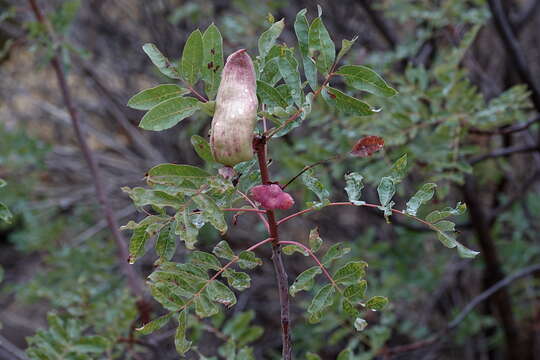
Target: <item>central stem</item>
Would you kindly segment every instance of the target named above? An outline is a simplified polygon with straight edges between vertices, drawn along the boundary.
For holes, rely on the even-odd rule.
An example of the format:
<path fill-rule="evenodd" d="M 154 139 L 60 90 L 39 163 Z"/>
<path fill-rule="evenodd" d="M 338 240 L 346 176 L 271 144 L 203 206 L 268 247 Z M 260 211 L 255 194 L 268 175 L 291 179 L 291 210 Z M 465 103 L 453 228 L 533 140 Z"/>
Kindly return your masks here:
<path fill-rule="evenodd" d="M 270 237 L 272 237 L 272 259 L 275 271 L 279 294 L 281 315 L 282 337 L 282 359 L 287 360 L 292 359 L 292 348 L 290 328 L 289 313 L 288 279 L 281 253 L 281 246 L 279 245 L 278 228 L 278 224 L 275 218 L 275 214 L 273 210 L 267 210 L 266 214 L 268 221 Z M 265 185 L 271 184 L 266 157 L 266 149 L 267 139 L 263 135 L 262 137 L 256 137 L 254 141 L 254 148 L 257 155 L 259 167 L 261 174 L 261 183 Z"/>

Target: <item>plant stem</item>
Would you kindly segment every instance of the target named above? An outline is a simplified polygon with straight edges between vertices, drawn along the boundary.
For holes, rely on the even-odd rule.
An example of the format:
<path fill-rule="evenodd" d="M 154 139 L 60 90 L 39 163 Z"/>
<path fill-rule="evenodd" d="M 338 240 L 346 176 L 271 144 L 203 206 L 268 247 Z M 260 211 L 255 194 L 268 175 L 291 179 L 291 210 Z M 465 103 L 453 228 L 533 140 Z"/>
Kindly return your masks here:
<path fill-rule="evenodd" d="M 281 246 L 279 245 L 278 228 L 278 224 L 276 221 L 274 210 L 267 210 L 266 214 L 268 221 L 270 237 L 273 238 L 272 245 L 272 259 L 275 271 L 279 294 L 281 315 L 282 337 L 282 360 L 292 360 L 292 346 L 290 328 L 289 309 L 288 277 L 285 269 L 281 252 Z M 267 138 L 263 136 L 254 139 L 254 148 L 257 155 L 262 184 L 271 184 L 266 157 L 266 152 Z"/>
<path fill-rule="evenodd" d="M 76 110 L 73 103 L 69 87 L 67 83 L 65 74 L 59 59 L 58 50 L 51 60 L 51 64 L 54 69 L 61 92 L 64 103 L 70 117 L 76 137 L 91 174 L 98 200 L 109 228 L 115 240 L 119 253 L 119 264 L 127 279 L 128 285 L 134 295 L 140 298 L 139 301 L 142 301 L 143 293 L 143 286 L 133 267 L 130 266 L 127 261 L 129 255 L 127 243 L 120 232 L 117 221 L 109 202 L 98 165 L 82 131 L 80 121 Z M 51 32 L 52 28 L 44 16 L 35 0 L 29 0 L 30 6 L 37 20 L 44 25 L 47 30 Z M 146 314 L 141 313 L 141 317 L 147 317 Z M 54 34 L 50 33 L 51 38 L 54 38 Z"/>

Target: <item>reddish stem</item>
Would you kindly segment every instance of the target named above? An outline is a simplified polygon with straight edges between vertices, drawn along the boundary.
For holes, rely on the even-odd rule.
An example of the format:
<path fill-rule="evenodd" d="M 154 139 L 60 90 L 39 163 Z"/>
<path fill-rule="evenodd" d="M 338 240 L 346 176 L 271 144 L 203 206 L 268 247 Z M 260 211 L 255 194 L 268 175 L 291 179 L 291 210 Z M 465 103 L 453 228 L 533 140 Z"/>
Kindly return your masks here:
<path fill-rule="evenodd" d="M 374 208 L 378 208 L 381 206 L 375 204 L 365 203 L 360 205 L 356 205 L 351 202 L 334 202 L 326 205 L 327 206 L 360 206 Z M 293 218 L 315 210 L 314 208 L 309 208 L 300 211 L 296 213 L 290 215 L 279 220 L 277 224 L 280 225 L 283 223 L 288 221 Z M 392 212 L 409 217 L 413 218 L 418 221 L 433 229 L 434 225 L 422 219 L 415 216 L 410 215 L 402 211 L 395 209 L 391 209 Z"/>
<path fill-rule="evenodd" d="M 266 212 L 266 210 L 255 209 L 245 208 L 224 208 L 223 211 L 236 212 L 255 212 L 261 214 L 265 214 Z"/>
<path fill-rule="evenodd" d="M 278 225 L 275 218 L 275 214 L 273 210 L 267 210 L 266 214 L 268 221 L 268 225 L 270 236 L 274 239 L 272 243 L 272 259 L 274 266 L 276 277 L 280 302 L 281 321 L 282 329 L 282 360 L 292 360 L 292 345 L 290 329 L 289 312 L 289 308 L 288 277 L 286 272 L 281 254 L 281 248 L 279 244 L 278 231 Z M 266 157 L 266 151 L 267 139 L 264 135 L 254 139 L 254 149 L 257 155 L 262 184 L 271 184 Z"/>

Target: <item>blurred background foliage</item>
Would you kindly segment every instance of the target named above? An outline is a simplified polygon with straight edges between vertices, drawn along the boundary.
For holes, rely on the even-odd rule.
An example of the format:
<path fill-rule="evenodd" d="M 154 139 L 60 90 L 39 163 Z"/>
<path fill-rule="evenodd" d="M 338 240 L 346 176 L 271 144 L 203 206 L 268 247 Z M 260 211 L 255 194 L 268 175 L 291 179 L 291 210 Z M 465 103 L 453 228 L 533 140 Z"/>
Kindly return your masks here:
<path fill-rule="evenodd" d="M 460 323 L 450 329 L 449 324 L 470 301 L 508 275 L 540 262 L 540 220 L 538 108 L 531 85 L 539 76 L 526 80 L 493 23 L 493 10 L 500 3 L 521 46 L 530 74 L 540 74 L 539 0 L 439 0 L 320 1 L 326 25 L 335 43 L 358 36 L 358 41 L 342 63 L 364 64 L 380 72 L 401 94 L 390 99 L 364 96 L 383 111 L 371 117 L 353 117 L 333 112 L 319 99 L 304 125 L 275 142 L 271 148 L 273 178 L 285 181 L 307 165 L 348 151 L 360 136 L 375 135 L 385 138 L 385 151 L 367 159 L 351 159 L 338 163 L 329 162 L 315 169 L 337 201 L 343 198 L 344 173 L 358 171 L 368 180 L 367 200 L 376 199 L 375 182 L 395 159 L 406 153 L 409 160 L 408 176 L 404 179 L 398 195 L 412 195 L 420 184 L 430 181 L 438 184 L 435 206 L 465 201 L 470 209 L 457 222 L 463 243 L 481 252 L 477 259 L 461 259 L 440 246 L 431 232 L 407 220 L 394 218 L 389 226 L 379 212 L 366 209 L 325 209 L 284 227 L 287 238 L 305 240 L 316 225 L 326 243 L 344 241 L 352 248 L 351 255 L 369 262 L 370 291 L 390 298 L 390 305 L 384 311 L 370 313 L 368 329 L 359 333 L 344 325 L 338 311 L 330 312 L 322 324 L 308 325 L 303 308 L 310 297 L 302 293 L 293 298 L 294 348 L 298 358 L 334 359 L 341 351 L 340 359 L 537 359 L 540 352 L 538 272 L 516 281 L 483 302 Z M 225 55 L 241 47 L 255 51 L 259 34 L 268 27 L 270 18 L 285 18 L 286 27 L 279 41 L 292 44 L 295 36 L 292 26 L 296 12 L 306 7 L 313 18 L 318 11 L 315 3 L 306 1 L 265 1 L 93 0 L 40 2 L 55 29 L 58 43 L 49 43 L 24 1 L 0 0 L 0 175 L 8 184 L 0 190 L 0 199 L 14 215 L 10 223 L 0 223 L 0 262 L 4 276 L 0 288 L 0 359 L 177 359 L 170 328 L 146 337 L 132 333 L 137 320 L 137 305 L 128 293 L 115 253 L 115 248 L 95 200 L 92 179 L 79 151 L 51 68 L 47 66 L 59 42 L 69 81 L 89 142 L 105 175 L 108 195 L 121 223 L 142 218 L 120 188 L 139 186 L 147 169 L 161 162 L 202 165 L 189 140 L 194 133 L 206 137 L 210 124 L 207 117 L 198 115 L 165 132 L 153 133 L 137 129 L 141 113 L 124 106 L 133 93 L 164 81 L 141 50 L 142 43 L 153 42 L 171 59 L 178 59 L 187 36 L 196 28 L 204 29 L 214 21 L 223 34 Z M 238 344 L 251 344 L 256 359 L 280 358 L 279 309 L 272 266 L 267 262 L 253 273 L 252 287 L 239 295 L 237 305 L 225 314 L 188 330 L 200 345 L 187 358 L 231 358 L 230 337 Z M 253 243 L 254 218 L 244 214 L 224 237 L 236 250 Z M 312 264 L 298 253 L 285 259 L 291 279 Z M 221 238 L 215 230 L 204 227 L 199 238 L 201 249 L 210 250 Z M 142 279 L 152 271 L 154 254 L 147 255 L 135 265 Z M 290 190 L 300 205 L 311 197 L 293 184 Z M 159 315 L 160 307 L 153 303 L 152 316 Z M 184 257 L 183 247 L 179 245 L 175 257 Z M 425 341 L 439 333 L 438 342 Z"/>

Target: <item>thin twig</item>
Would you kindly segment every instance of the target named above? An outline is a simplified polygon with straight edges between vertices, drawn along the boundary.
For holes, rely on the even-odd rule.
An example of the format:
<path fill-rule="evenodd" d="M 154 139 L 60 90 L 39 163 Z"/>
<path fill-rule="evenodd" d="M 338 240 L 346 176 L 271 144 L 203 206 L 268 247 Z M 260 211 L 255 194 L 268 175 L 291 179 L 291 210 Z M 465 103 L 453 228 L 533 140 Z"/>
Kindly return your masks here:
<path fill-rule="evenodd" d="M 488 299 L 502 289 L 510 285 L 514 282 L 529 275 L 540 272 L 540 264 L 535 264 L 520 270 L 512 274 L 507 276 L 490 287 L 472 299 L 461 311 L 455 318 L 446 325 L 444 329 L 440 331 L 435 335 L 427 339 L 409 344 L 394 347 L 381 350 L 380 354 L 388 356 L 411 351 L 427 346 L 446 339 L 448 333 L 454 330 L 464 321 L 468 314 L 476 308 L 480 304 Z"/>
<path fill-rule="evenodd" d="M 64 102 L 70 116 L 76 137 L 92 176 L 97 197 L 109 227 L 112 233 L 119 251 L 119 264 L 127 278 L 129 288 L 137 296 L 142 298 L 143 294 L 143 286 L 133 267 L 130 266 L 127 261 L 129 254 L 127 247 L 127 243 L 120 232 L 116 219 L 108 200 L 97 163 L 82 131 L 81 124 L 76 110 L 72 101 L 71 95 L 64 71 L 59 59 L 58 50 L 51 60 L 51 64 L 54 69 Z M 50 26 L 40 10 L 36 0 L 28 0 L 31 8 L 37 20 L 44 25 L 47 30 L 52 31 Z M 50 32 L 51 38 L 55 37 Z"/>
<path fill-rule="evenodd" d="M 370 18 L 370 19 L 377 29 L 381 34 L 386 41 L 390 46 L 393 50 L 397 45 L 397 40 L 394 34 L 389 28 L 384 19 L 380 16 L 378 12 L 373 9 L 370 3 L 366 0 L 360 0 L 359 3 L 366 12 Z"/>
<path fill-rule="evenodd" d="M 536 110 L 540 112 L 540 90 L 538 86 L 535 82 L 536 77 L 532 75 L 527 64 L 525 56 L 520 44 L 512 29 L 506 13 L 503 8 L 500 0 L 488 0 L 488 2 L 496 28 L 506 48 L 508 53 L 512 60 L 515 68 L 521 79 L 528 87 L 531 92 L 531 98 Z"/>
<path fill-rule="evenodd" d="M 321 165 L 331 161 L 338 160 L 342 160 L 340 159 L 344 157 L 344 155 L 337 155 L 327 159 L 318 161 L 310 165 L 304 167 L 301 171 L 288 181 L 285 185 L 281 186 L 282 190 L 283 190 L 289 185 L 293 182 L 304 173 L 309 170 L 319 165 Z"/>
<path fill-rule="evenodd" d="M 12 356 L 16 359 L 21 360 L 28 360 L 28 358 L 24 352 L 13 344 L 11 342 L 1 335 L 0 336 L 0 348 L 3 349 Z"/>
<path fill-rule="evenodd" d="M 469 161 L 470 164 L 473 165 L 483 161 L 489 159 L 500 157 L 505 157 L 514 154 L 519 153 L 523 153 L 537 151 L 540 149 L 539 145 L 515 145 L 515 146 L 497 149 L 490 153 L 485 154 L 473 157 Z"/>
<path fill-rule="evenodd" d="M 528 129 L 532 125 L 537 122 L 540 122 L 540 116 L 535 116 L 537 117 L 532 118 L 525 122 L 516 124 L 509 126 L 493 130 L 483 130 L 474 128 L 470 128 L 468 131 L 469 133 L 477 135 L 489 135 L 487 136 L 496 135 L 504 135 L 523 131 Z"/>

